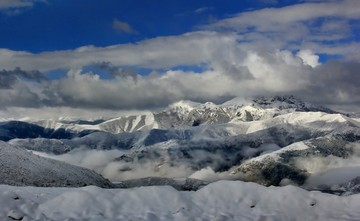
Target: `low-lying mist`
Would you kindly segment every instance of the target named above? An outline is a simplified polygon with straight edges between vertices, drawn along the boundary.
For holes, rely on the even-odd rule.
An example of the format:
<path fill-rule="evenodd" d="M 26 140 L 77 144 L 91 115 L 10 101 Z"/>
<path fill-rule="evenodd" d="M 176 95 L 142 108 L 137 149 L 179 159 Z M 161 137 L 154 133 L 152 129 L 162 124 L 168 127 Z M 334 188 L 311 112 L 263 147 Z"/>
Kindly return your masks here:
<path fill-rule="evenodd" d="M 141 157 L 141 154 L 130 161 L 123 160 L 119 160 L 119 157 L 124 156 L 130 153 L 129 151 L 119 150 L 91 150 L 84 148 L 80 148 L 61 155 L 56 155 L 39 152 L 32 152 L 37 155 L 61 161 L 74 165 L 90 169 L 100 174 L 113 182 L 118 182 L 118 181 L 148 177 L 188 178 L 200 179 L 208 181 L 223 180 L 233 180 L 241 178 L 241 174 L 232 175 L 228 171 L 216 172 L 212 169 L 223 163 L 224 159 L 219 156 L 215 153 L 208 153 L 205 151 L 192 152 L 191 159 L 184 159 L 180 152 L 175 155 L 176 159 L 170 159 L 168 155 L 164 154 L 156 158 L 145 159 Z M 210 162 L 204 166 L 200 166 L 205 159 Z M 189 162 L 193 160 L 195 162 Z M 198 164 L 199 166 L 193 166 Z"/>
<path fill-rule="evenodd" d="M 316 187 L 322 185 L 335 185 L 345 183 L 357 177 L 360 177 L 360 144 L 356 143 L 349 143 L 345 148 L 352 154 L 347 158 L 343 158 L 331 155 L 326 157 L 314 157 L 298 160 L 296 162 L 296 166 L 309 172 L 311 176 L 306 180 L 305 186 L 310 187 Z"/>
<path fill-rule="evenodd" d="M 165 150 L 160 148 L 156 148 L 149 150 L 136 151 L 130 150 L 91 150 L 84 147 L 73 150 L 65 154 L 59 155 L 55 155 L 39 152 L 32 153 L 45 157 L 54 159 L 93 170 L 113 182 L 148 177 L 189 178 L 199 179 L 207 181 L 226 180 L 242 180 L 244 174 L 240 173 L 232 174 L 231 171 L 245 160 L 260 155 L 278 150 L 280 147 L 274 144 L 265 144 L 257 148 L 244 147 L 237 152 L 243 157 L 239 162 L 235 161 L 230 162 L 234 154 L 225 152 L 221 149 L 212 152 L 208 150 L 198 149 L 187 149 L 175 148 L 171 150 Z M 352 154 L 347 158 L 336 157 L 332 155 L 325 157 L 315 156 L 305 159 L 301 158 L 297 159 L 294 166 L 300 169 L 307 171 L 310 175 L 305 185 L 308 186 L 316 186 L 327 183 L 333 184 L 345 182 L 360 175 L 356 168 L 360 168 L 360 144 L 350 144 L 346 147 Z"/>

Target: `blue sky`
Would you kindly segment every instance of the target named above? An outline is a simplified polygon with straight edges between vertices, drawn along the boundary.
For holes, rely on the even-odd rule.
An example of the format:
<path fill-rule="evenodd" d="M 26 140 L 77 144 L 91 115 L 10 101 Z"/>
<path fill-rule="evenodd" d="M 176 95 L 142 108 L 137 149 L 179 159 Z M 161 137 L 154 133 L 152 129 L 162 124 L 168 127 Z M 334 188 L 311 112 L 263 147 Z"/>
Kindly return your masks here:
<path fill-rule="evenodd" d="M 239 1 L 229 0 L 186 0 L 182 1 L 176 0 L 158 0 L 154 1 L 140 0 L 104 0 L 100 1 L 92 0 L 49 0 L 45 2 L 35 2 L 32 7 L 9 8 L 2 11 L 0 18 L 0 47 L 15 50 L 23 50 L 35 53 L 45 51 L 71 49 L 86 45 L 105 46 L 139 41 L 160 36 L 177 35 L 199 29 L 199 26 L 206 25 L 218 19 L 226 18 L 241 12 L 272 6 L 280 7 L 297 1 L 281 1 L 277 3 L 270 1 L 243 0 Z M 127 33 L 114 27 L 114 20 L 118 20 L 128 24 L 134 29 L 135 33 Z"/>
<path fill-rule="evenodd" d="M 0 101 L 4 110 L 11 114 L 18 112 L 27 113 L 32 109 L 37 113 L 43 109 L 47 112 L 65 109 L 70 113 L 74 110 L 109 110 L 114 111 L 159 109 L 179 100 L 210 101 L 220 103 L 232 97 L 248 97 L 293 94 L 307 101 L 347 111 L 360 111 L 360 76 L 357 72 L 360 68 L 360 1 L 356 0 L 208 0 L 189 1 L 161 0 L 153 1 L 141 0 L 103 1 L 87 0 L 0 0 Z"/>

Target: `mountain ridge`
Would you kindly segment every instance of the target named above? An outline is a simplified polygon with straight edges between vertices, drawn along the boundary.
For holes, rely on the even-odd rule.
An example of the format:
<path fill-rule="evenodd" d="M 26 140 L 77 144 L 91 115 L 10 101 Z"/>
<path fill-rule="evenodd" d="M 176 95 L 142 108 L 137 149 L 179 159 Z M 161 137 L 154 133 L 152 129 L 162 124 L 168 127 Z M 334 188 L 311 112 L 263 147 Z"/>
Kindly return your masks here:
<path fill-rule="evenodd" d="M 302 101 L 292 96 L 274 96 L 276 97 L 265 98 L 263 97 L 251 100 L 246 100 L 242 98 L 236 98 L 218 105 L 210 102 L 203 103 L 198 103 L 190 101 L 179 101 L 172 104 L 162 111 L 158 112 L 150 112 L 147 114 L 117 117 L 106 120 L 82 121 L 84 120 L 73 121 L 61 120 L 63 117 L 59 120 L 50 120 L 30 121 L 29 123 L 37 125 L 46 129 L 51 129 L 57 131 L 61 130 L 78 133 L 85 131 L 103 131 L 113 133 L 121 133 L 155 129 L 188 128 L 205 124 L 209 124 L 226 123 L 234 121 L 254 121 L 271 118 L 275 116 L 295 111 L 310 112 L 319 111 L 327 113 L 338 113 L 327 108 L 310 104 Z"/>

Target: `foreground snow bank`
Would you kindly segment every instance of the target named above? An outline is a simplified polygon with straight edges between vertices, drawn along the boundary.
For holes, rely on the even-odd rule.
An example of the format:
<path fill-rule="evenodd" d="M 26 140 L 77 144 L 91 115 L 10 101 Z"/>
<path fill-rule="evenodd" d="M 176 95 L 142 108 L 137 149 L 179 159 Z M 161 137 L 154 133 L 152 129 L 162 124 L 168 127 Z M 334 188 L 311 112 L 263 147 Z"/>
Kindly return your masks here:
<path fill-rule="evenodd" d="M 11 220 L 15 219 L 30 220 L 165 220 L 244 220 L 274 220 L 278 221 L 299 220 L 359 220 L 360 214 L 358 208 L 360 204 L 360 195 L 355 195 L 343 197 L 316 192 L 309 192 L 293 186 L 279 187 L 264 187 L 257 184 L 238 181 L 219 181 L 203 188 L 196 192 L 180 192 L 170 187 L 143 187 L 131 189 L 103 189 L 92 186 L 80 188 L 48 188 L 0 186 L 0 214 L 1 220 Z"/>

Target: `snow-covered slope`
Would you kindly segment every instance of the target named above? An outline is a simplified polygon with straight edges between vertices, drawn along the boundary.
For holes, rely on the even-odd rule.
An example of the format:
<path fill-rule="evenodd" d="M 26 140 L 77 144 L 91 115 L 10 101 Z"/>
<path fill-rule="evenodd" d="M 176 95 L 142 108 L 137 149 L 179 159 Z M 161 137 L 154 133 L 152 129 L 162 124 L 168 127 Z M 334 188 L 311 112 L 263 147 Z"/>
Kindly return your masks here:
<path fill-rule="evenodd" d="M 67 139 L 75 136 L 74 132 L 70 130 L 62 128 L 56 129 L 49 128 L 45 128 L 36 124 L 27 122 L 17 121 L 9 121 L 5 122 L 1 122 L 0 125 L 0 140 L 6 141 L 17 138 L 38 138 L 36 137 L 51 138 L 61 139 L 63 138 Z"/>
<path fill-rule="evenodd" d="M 360 164 L 360 142 L 355 142 L 350 138 L 338 135 L 336 136 L 326 136 L 295 143 L 276 151 L 253 158 L 246 161 L 232 171 L 233 174 L 241 173 L 243 179 L 267 185 L 278 185 L 284 182 L 290 182 L 299 185 L 305 184 L 305 187 L 309 189 L 330 189 L 330 186 L 343 185 L 343 191 L 348 191 L 344 185 L 347 182 L 360 176 L 360 172 L 353 167 L 359 168 Z M 328 181 L 330 176 L 334 183 Z M 347 188 L 353 188 L 354 183 L 350 186 Z M 323 177 L 325 173 L 327 176 Z"/>
<path fill-rule="evenodd" d="M 259 106 L 263 108 L 274 108 L 282 110 L 291 109 L 293 109 L 297 111 L 306 112 L 319 112 L 317 111 L 328 113 L 336 113 L 330 109 L 321 106 L 317 106 L 310 103 L 308 103 L 294 97 L 295 96 L 289 95 L 291 96 L 283 96 L 265 97 L 261 97 L 253 100 L 254 103 Z"/>
<path fill-rule="evenodd" d="M 239 121 L 226 123 L 208 124 L 204 124 L 196 127 L 192 127 L 184 129 L 157 129 L 137 131 L 130 133 L 122 133 L 116 134 L 104 132 L 94 132 L 84 136 L 71 139 L 50 139 L 42 138 L 14 139 L 9 142 L 12 144 L 33 150 L 57 153 L 66 152 L 81 146 L 93 149 L 111 149 L 116 148 L 123 149 L 138 148 L 172 140 L 181 141 L 200 141 L 198 142 L 212 140 L 216 142 L 223 139 L 230 140 L 235 139 L 232 137 L 248 135 L 254 140 L 262 141 L 262 139 L 270 136 L 278 139 L 277 145 L 282 146 L 284 145 L 281 140 L 297 141 L 332 134 L 356 134 L 360 135 L 360 123 L 353 119 L 340 114 L 331 114 L 320 112 L 292 112 L 267 119 L 248 122 Z M 267 142 L 263 140 L 261 143 Z M 291 143 L 285 143 L 287 145 Z"/>
<path fill-rule="evenodd" d="M 75 186 L 96 185 L 102 187 L 110 187 L 113 185 L 108 181 L 96 173 L 87 169 L 71 165 L 58 161 L 40 157 L 29 152 L 0 141 L 0 183 L 4 184 L 22 186 Z"/>
<path fill-rule="evenodd" d="M 332 114 L 321 112 L 296 112 L 285 113 L 268 119 L 244 122 L 240 121 L 225 123 L 202 124 L 198 126 L 184 129 L 169 129 L 165 130 L 157 129 L 115 134 L 104 132 L 97 132 L 81 137 L 60 140 L 39 138 L 31 139 L 14 139 L 8 142 L 16 146 L 32 150 L 44 152 L 50 154 L 66 154 L 70 156 L 76 149 L 94 150 L 108 150 L 117 149 L 125 152 L 111 158 L 110 162 L 104 162 L 107 158 L 102 158 L 101 167 L 96 171 L 114 181 L 141 178 L 148 176 L 173 177 L 188 177 L 200 170 L 208 168 L 215 173 L 223 173 L 235 166 L 239 166 L 243 161 L 262 154 L 283 148 L 296 142 L 303 142 L 313 139 L 325 137 L 342 137 L 343 142 L 355 142 L 360 136 L 360 128 L 357 121 L 340 114 Z M 249 179 L 260 183 L 278 185 L 282 179 L 292 173 L 295 167 L 291 164 L 281 168 L 287 171 L 274 176 L 269 176 L 275 180 L 262 180 L 260 172 L 256 173 L 256 179 Z M 302 183 L 307 178 L 307 174 L 294 171 L 294 179 L 300 178 L 295 182 Z M 320 149 L 324 154 L 330 152 L 325 148 Z M 66 157 L 58 157 L 68 162 Z M 87 167 L 89 164 L 79 164 Z M 222 175 L 216 179 L 223 179 Z M 230 179 L 241 178 L 237 176 Z M 296 174 L 304 174 L 299 176 Z"/>
<path fill-rule="evenodd" d="M 270 119 L 276 116 L 297 111 L 300 112 L 313 112 L 336 113 L 329 109 L 312 105 L 299 100 L 291 96 L 276 97 L 247 100 L 236 98 L 222 104 L 217 105 L 213 103 L 209 102 L 202 104 L 189 101 L 180 101 L 171 105 L 163 111 L 155 113 L 151 113 L 139 115 L 117 117 L 109 120 L 85 121 L 80 120 L 76 121 L 71 121 L 60 118 L 57 120 L 45 120 L 30 122 L 44 128 L 58 131 L 63 130 L 66 132 L 88 133 L 92 131 L 103 131 L 113 133 L 118 133 L 140 131 L 155 129 L 172 129 L 188 128 L 201 125 L 234 122 L 245 122 L 262 120 L 266 119 Z"/>
<path fill-rule="evenodd" d="M 310 220 L 337 221 L 341 220 L 354 221 L 359 220 L 360 214 L 358 207 L 360 203 L 360 195 L 355 195 L 343 197 L 316 192 L 309 192 L 293 186 L 279 187 L 264 187 L 257 184 L 237 181 L 221 181 L 209 185 L 195 192 L 180 192 L 170 187 L 145 187 L 130 189 L 117 189 L 105 190 L 93 186 L 74 189 L 62 188 L 44 188 L 0 186 L 0 217 L 4 220 L 36 220 L 40 221 L 51 220 L 84 220 L 99 221 L 128 220 L 165 221 L 173 220 L 184 221 L 206 220 L 247 221 L 261 220 L 276 221 L 297 221 Z"/>
<path fill-rule="evenodd" d="M 116 133 L 131 132 L 142 130 L 148 130 L 158 128 L 157 122 L 155 121 L 154 116 L 152 113 L 150 113 L 146 115 L 130 116 L 117 118 L 106 121 L 98 125 L 98 129 L 102 131 L 104 131 L 116 134 Z"/>

